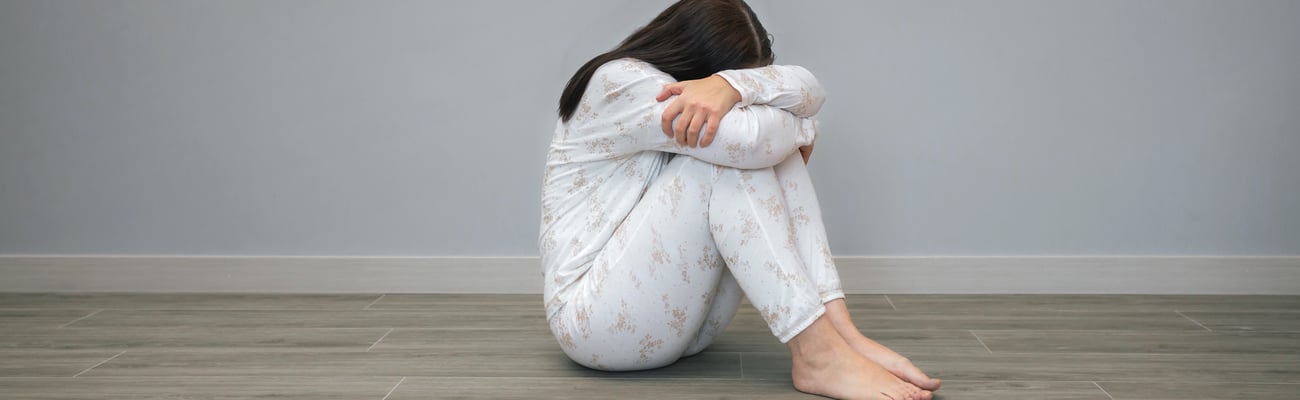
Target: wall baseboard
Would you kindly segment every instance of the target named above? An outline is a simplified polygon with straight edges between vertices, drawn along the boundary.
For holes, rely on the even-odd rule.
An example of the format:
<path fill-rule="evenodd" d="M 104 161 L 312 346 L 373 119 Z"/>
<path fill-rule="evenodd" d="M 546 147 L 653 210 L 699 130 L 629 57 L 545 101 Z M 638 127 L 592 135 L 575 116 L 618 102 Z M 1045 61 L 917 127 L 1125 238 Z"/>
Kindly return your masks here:
<path fill-rule="evenodd" d="M 218 256 L 0 255 L 0 292 L 261 292 L 284 293 L 541 293 L 539 258 L 535 257 L 364 257 Z M 836 258 L 847 293 L 897 293 L 1128 294 L 1247 294 L 1300 295 L 1300 256 L 1254 257 L 1180 256 L 1027 256 L 924 257 L 853 256 Z"/>

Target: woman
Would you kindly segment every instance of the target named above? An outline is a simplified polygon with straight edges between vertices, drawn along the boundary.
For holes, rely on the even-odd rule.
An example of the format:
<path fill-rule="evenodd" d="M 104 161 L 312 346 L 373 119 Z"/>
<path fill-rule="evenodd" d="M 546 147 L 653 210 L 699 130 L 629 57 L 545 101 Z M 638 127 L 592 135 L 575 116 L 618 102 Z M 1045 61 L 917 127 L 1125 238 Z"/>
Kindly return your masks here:
<path fill-rule="evenodd" d="M 806 167 L 817 129 L 812 117 L 823 103 L 823 90 L 805 68 L 774 65 L 770 39 L 751 9 L 742 0 L 681 0 L 608 52 L 591 59 L 574 74 L 562 94 L 557 124 L 545 171 L 539 246 L 543 257 L 546 307 L 550 327 L 566 354 L 579 364 L 595 369 L 617 371 L 657 368 L 702 351 L 725 329 L 737 310 L 742 293 L 748 297 L 780 341 L 788 345 L 793 361 L 792 377 L 797 390 L 837 398 L 870 399 L 929 399 L 941 383 L 926 376 L 905 358 L 862 335 L 850 319 L 827 243 L 818 205 Z"/>

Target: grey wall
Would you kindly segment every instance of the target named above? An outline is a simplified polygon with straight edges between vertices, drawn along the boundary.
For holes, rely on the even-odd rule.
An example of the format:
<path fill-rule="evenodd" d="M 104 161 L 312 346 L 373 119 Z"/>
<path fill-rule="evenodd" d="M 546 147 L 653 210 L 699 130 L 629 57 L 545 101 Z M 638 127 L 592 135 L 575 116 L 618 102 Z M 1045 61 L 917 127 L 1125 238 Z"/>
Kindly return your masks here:
<path fill-rule="evenodd" d="M 0 254 L 534 255 L 540 172 L 559 90 L 573 69 L 644 23 L 668 2 L 583 0 L 486 2 L 414 1 L 90 1 L 0 0 Z M 1104 0 L 1052 1 L 755 1 L 751 2 L 775 37 L 779 62 L 809 66 L 831 91 L 813 169 L 836 252 L 843 255 L 1300 255 L 1300 7 L 1297 1 Z"/>

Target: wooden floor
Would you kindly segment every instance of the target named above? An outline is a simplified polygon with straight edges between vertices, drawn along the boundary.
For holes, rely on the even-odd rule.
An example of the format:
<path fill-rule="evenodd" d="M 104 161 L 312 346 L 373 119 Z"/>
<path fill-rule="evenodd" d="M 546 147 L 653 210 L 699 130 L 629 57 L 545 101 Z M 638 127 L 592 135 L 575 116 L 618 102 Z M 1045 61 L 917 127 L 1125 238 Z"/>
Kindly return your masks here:
<path fill-rule="evenodd" d="M 48 294 L 0 293 L 0 399 L 229 399 L 252 398 L 303 399 L 598 399 L 621 398 L 676 399 L 775 399 L 816 398 L 795 392 L 790 383 L 787 354 L 750 308 L 743 309 L 725 336 L 706 352 L 663 369 L 632 373 L 603 373 L 584 369 L 567 360 L 547 331 L 539 295 Z M 940 399 L 1300 399 L 1300 296 L 853 295 L 848 299 L 856 321 L 866 334 L 904 354 L 929 373 L 946 381 Z"/>

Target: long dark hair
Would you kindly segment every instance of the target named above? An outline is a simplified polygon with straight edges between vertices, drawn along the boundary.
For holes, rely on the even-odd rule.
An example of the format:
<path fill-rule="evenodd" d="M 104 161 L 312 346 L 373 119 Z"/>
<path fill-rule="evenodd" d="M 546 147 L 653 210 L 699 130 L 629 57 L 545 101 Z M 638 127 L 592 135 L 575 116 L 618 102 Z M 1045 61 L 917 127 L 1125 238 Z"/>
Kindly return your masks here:
<path fill-rule="evenodd" d="M 774 59 L 771 48 L 771 39 L 750 7 L 741 0 L 681 0 L 666 9 L 648 24 L 629 36 L 615 49 L 595 57 L 580 67 L 567 84 L 559 101 L 559 114 L 563 121 L 568 121 L 575 112 L 591 78 L 599 67 L 608 62 L 623 58 L 634 58 L 648 63 L 679 81 L 704 78 L 723 70 L 769 65 Z"/>

